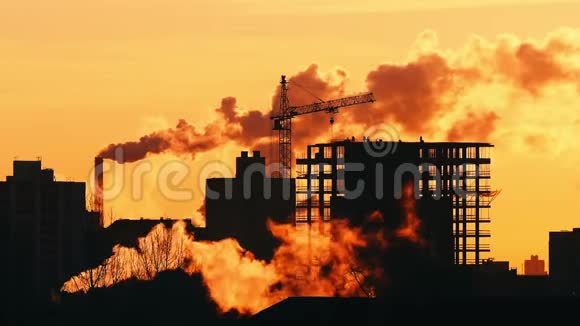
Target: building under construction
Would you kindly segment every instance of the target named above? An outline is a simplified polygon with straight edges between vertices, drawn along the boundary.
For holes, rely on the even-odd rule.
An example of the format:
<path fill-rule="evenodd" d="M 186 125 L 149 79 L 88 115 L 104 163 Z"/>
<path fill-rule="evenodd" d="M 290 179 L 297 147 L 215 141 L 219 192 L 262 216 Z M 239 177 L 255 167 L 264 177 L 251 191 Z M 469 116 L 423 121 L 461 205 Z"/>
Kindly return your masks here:
<path fill-rule="evenodd" d="M 482 226 L 490 222 L 489 207 L 496 193 L 490 189 L 490 150 L 493 145 L 488 143 L 444 142 L 386 142 L 364 138 L 361 142 L 353 139 L 309 145 L 305 154 L 297 158 L 296 197 L 297 202 L 295 220 L 298 225 L 346 217 L 357 224 L 374 211 L 379 211 L 388 219 L 400 214 L 400 192 L 405 183 L 412 182 L 416 192 L 418 216 L 422 220 L 424 228 L 423 232 L 441 259 L 458 264 L 479 264 L 483 259 L 482 254 L 490 251 L 489 245 L 485 240 L 490 237 L 489 230 Z"/>

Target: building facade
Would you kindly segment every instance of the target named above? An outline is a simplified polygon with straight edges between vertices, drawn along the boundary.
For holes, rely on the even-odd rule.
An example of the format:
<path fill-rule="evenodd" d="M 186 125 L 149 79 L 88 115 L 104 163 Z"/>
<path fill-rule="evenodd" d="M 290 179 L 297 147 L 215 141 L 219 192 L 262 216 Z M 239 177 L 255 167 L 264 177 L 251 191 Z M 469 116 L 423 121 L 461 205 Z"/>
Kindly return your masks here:
<path fill-rule="evenodd" d="M 236 174 L 234 178 L 207 178 L 206 183 L 205 212 L 206 218 L 206 229 L 200 232 L 204 238 L 215 240 L 231 237 L 236 238 L 244 248 L 249 250 L 259 258 L 268 259 L 273 255 L 274 248 L 277 242 L 268 230 L 267 221 L 270 220 L 276 223 L 292 223 L 295 206 L 295 188 L 294 179 L 270 178 L 266 176 L 265 158 L 261 156 L 259 151 L 254 151 L 252 157 L 245 151 L 236 160 Z"/>
<path fill-rule="evenodd" d="M 77 182 L 61 182 L 55 181 L 53 169 L 42 169 L 40 161 L 13 161 L 13 176 L 8 176 L 5 182 L 0 182 L 0 216 L 4 253 L 3 261 L 7 263 L 3 271 L 8 280 L 17 288 L 13 289 L 23 293 L 35 292 L 38 296 L 46 296 L 50 290 L 58 291 L 63 282 L 76 273 L 85 268 L 84 261 L 85 235 L 88 228 L 92 227 L 86 207 L 85 194 L 85 183 Z"/>
<path fill-rule="evenodd" d="M 567 292 L 577 292 L 580 288 L 580 228 L 575 228 L 571 231 L 549 232 L 549 262 L 550 280 L 560 289 Z"/>
<path fill-rule="evenodd" d="M 312 223 L 318 221 L 328 221 L 334 218 L 347 217 L 357 225 L 368 215 L 377 210 L 390 217 L 396 227 L 397 217 L 401 212 L 401 193 L 403 188 L 410 183 L 415 191 L 417 202 L 417 209 L 424 226 L 423 232 L 443 260 L 461 264 L 479 264 L 483 258 L 481 254 L 490 251 L 489 244 L 484 241 L 491 234 L 482 226 L 490 222 L 489 209 L 496 193 L 490 188 L 490 149 L 493 145 L 486 143 L 441 143 L 415 142 L 386 142 L 366 138 L 357 142 L 354 138 L 328 143 L 309 145 L 305 154 L 297 158 L 296 203 L 296 223 Z"/>
<path fill-rule="evenodd" d="M 524 275 L 531 276 L 542 276 L 547 274 L 545 268 L 545 261 L 539 259 L 538 255 L 531 255 L 530 259 L 524 261 Z"/>

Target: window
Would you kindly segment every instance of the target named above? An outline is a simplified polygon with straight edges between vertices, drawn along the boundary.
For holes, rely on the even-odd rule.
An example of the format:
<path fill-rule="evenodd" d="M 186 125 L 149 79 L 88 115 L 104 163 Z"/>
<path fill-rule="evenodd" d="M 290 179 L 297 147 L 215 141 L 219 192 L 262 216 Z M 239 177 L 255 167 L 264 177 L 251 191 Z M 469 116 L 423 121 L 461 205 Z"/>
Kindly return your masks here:
<path fill-rule="evenodd" d="M 320 216 L 319 211 L 318 209 L 313 209 L 311 212 L 311 217 L 313 221 L 317 221 L 320 220 Z"/>
<path fill-rule="evenodd" d="M 296 190 L 298 191 L 302 191 L 306 190 L 307 186 L 307 180 L 305 179 L 296 179 Z"/>
<path fill-rule="evenodd" d="M 297 172 L 298 176 L 305 176 L 307 173 L 307 165 L 298 165 L 297 168 Z"/>
<path fill-rule="evenodd" d="M 308 209 L 304 208 L 297 208 L 296 211 L 296 218 L 298 221 L 302 221 L 307 219 L 307 215 Z"/>
<path fill-rule="evenodd" d="M 339 159 L 344 158 L 344 154 L 345 150 L 344 146 L 337 146 L 337 158 Z"/>
<path fill-rule="evenodd" d="M 479 151 L 480 158 L 490 158 L 490 155 L 491 151 L 489 147 L 481 147 L 480 146 Z"/>
<path fill-rule="evenodd" d="M 316 157 L 316 156 L 319 152 L 319 147 L 313 146 L 315 147 L 311 147 L 311 154 L 310 159 L 312 159 Z"/>
<path fill-rule="evenodd" d="M 316 163 L 315 165 L 311 165 L 311 175 L 318 175 L 319 173 L 319 167 Z"/>
<path fill-rule="evenodd" d="M 467 147 L 467 158 L 476 158 L 477 148 L 473 147 L 469 147 L 468 149 Z"/>
<path fill-rule="evenodd" d="M 469 218 L 474 218 L 475 216 L 475 208 L 469 207 L 468 206 L 466 214 L 467 214 L 468 219 Z"/>
<path fill-rule="evenodd" d="M 438 171 L 436 166 L 432 165 L 429 165 L 429 174 L 430 176 L 434 176 L 437 175 L 437 171 Z"/>
<path fill-rule="evenodd" d="M 332 147 L 330 146 L 325 146 L 324 149 L 324 158 L 328 159 L 332 158 Z"/>
<path fill-rule="evenodd" d="M 337 191 L 340 193 L 344 193 L 346 189 L 345 188 L 345 180 L 343 179 L 338 179 L 337 182 Z"/>
<path fill-rule="evenodd" d="M 430 180 L 428 181 L 429 187 L 429 191 L 436 191 L 438 186 L 440 186 L 438 181 L 436 180 Z"/>
<path fill-rule="evenodd" d="M 309 196 L 305 193 L 298 193 L 300 194 L 296 194 L 296 200 L 299 204 L 299 202 L 303 202 L 307 201 L 308 197 Z"/>
<path fill-rule="evenodd" d="M 312 192 L 318 192 L 319 190 L 319 184 L 318 179 L 311 179 L 311 183 L 309 191 Z"/>
<path fill-rule="evenodd" d="M 327 191 L 331 191 L 332 189 L 332 180 L 330 179 L 324 179 L 324 190 Z"/>

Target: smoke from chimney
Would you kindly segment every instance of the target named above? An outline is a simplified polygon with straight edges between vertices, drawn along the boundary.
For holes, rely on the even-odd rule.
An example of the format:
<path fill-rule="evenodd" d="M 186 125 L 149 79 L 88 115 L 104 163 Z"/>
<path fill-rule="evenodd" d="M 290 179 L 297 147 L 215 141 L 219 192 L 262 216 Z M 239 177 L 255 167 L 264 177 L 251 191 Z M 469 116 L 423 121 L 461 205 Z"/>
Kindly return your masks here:
<path fill-rule="evenodd" d="M 98 156 L 107 159 L 114 160 L 119 163 L 126 163 L 135 162 L 143 159 L 149 154 L 173 153 L 179 155 L 190 155 L 193 159 L 197 153 L 207 151 L 215 148 L 218 144 L 219 129 L 213 124 L 206 126 L 203 133 L 199 132 L 190 124 L 181 118 L 175 128 L 159 131 L 143 136 L 137 141 L 131 141 L 122 143 L 112 144 L 101 150 Z"/>
<path fill-rule="evenodd" d="M 102 157 L 95 157 L 94 162 L 94 178 L 95 182 L 94 189 L 94 211 L 99 213 L 99 222 L 101 226 L 104 226 L 103 213 L 104 204 L 103 199 L 103 186 L 104 182 L 103 175 L 103 161 L 104 161 Z"/>
<path fill-rule="evenodd" d="M 459 141 L 487 141 L 495 134 L 503 115 L 515 106 L 525 106 L 532 96 L 533 100 L 550 99 L 555 93 L 546 92 L 550 87 L 564 85 L 580 90 L 576 82 L 580 77 L 580 68 L 570 62 L 580 62 L 580 34 L 577 30 L 564 29 L 548 34 L 542 41 L 522 40 L 514 36 L 502 35 L 491 42 L 475 36 L 460 50 L 440 51 L 437 47 L 437 38 L 433 32 L 422 32 L 407 61 L 380 64 L 366 75 L 366 87 L 375 94 L 376 103 L 342 111 L 335 124 L 334 137 L 363 133 L 379 123 L 393 123 L 407 137 L 422 136 Z M 170 153 L 194 157 L 196 153 L 210 150 L 228 141 L 267 152 L 271 138 L 271 122 L 267 113 L 257 110 L 239 111 L 235 97 L 224 97 L 220 107 L 216 109 L 218 117 L 200 132 L 184 120 L 180 120 L 176 128 L 154 132 L 135 141 L 108 145 L 98 156 L 119 161 L 114 155 L 117 148 L 123 149 L 125 162 L 134 162 L 151 154 Z M 300 105 L 317 101 L 312 94 L 325 100 L 344 96 L 348 75 L 344 70 L 336 69 L 327 74 L 322 73 L 317 65 L 313 64 L 289 77 L 291 90 L 289 94 L 291 105 Z M 329 135 L 330 128 L 315 126 L 320 117 L 302 116 L 297 118 L 293 130 L 294 147 L 298 149 Z M 279 88 L 273 93 L 272 108 L 278 110 Z"/>

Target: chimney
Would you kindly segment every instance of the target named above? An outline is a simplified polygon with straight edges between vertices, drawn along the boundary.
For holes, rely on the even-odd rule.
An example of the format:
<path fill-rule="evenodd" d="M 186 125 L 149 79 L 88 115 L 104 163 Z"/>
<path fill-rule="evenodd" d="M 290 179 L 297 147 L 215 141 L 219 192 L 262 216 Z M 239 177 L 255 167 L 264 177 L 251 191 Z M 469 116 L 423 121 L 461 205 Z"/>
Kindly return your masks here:
<path fill-rule="evenodd" d="M 99 222 L 101 226 L 104 226 L 103 213 L 103 157 L 95 157 L 94 164 L 94 173 L 95 173 L 94 177 L 95 183 L 94 188 L 95 186 L 94 193 L 94 211 L 99 213 Z"/>

